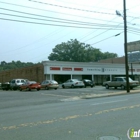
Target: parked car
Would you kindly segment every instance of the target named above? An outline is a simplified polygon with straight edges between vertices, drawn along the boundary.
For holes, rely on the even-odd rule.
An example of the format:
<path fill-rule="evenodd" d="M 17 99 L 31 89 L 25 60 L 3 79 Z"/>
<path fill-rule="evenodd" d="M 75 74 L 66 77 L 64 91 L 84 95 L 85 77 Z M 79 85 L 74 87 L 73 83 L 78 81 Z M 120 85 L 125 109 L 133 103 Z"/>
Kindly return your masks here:
<path fill-rule="evenodd" d="M 90 86 L 91 87 L 95 86 L 95 85 L 94 81 L 88 79 L 84 79 L 82 80 L 85 86 L 85 87 Z"/>
<path fill-rule="evenodd" d="M 126 87 L 126 77 L 116 77 L 111 80 L 113 81 L 109 81 L 103 82 L 103 86 L 105 86 L 107 90 L 108 89 L 110 88 L 108 87 L 115 87 L 113 88 L 117 89 L 117 87 L 121 87 L 121 89 L 125 89 Z M 134 89 L 132 88 L 139 86 L 139 82 L 137 81 L 133 81 L 130 77 L 129 79 L 129 83 L 130 89 Z"/>
<path fill-rule="evenodd" d="M 7 90 L 11 89 L 10 84 L 10 82 L 6 82 L 1 84 L 1 89 L 6 90 Z"/>
<path fill-rule="evenodd" d="M 58 82 L 54 80 L 46 80 L 42 82 L 41 85 L 41 89 L 47 89 L 47 90 L 51 89 L 55 89 L 56 90 L 59 86 Z"/>
<path fill-rule="evenodd" d="M 21 85 L 20 84 L 19 90 L 20 88 L 20 91 L 25 90 L 32 91 L 30 90 L 35 89 L 39 91 L 41 88 L 41 87 L 40 83 L 38 83 L 35 81 L 26 81 L 26 82 Z"/>
<path fill-rule="evenodd" d="M 19 89 L 20 85 L 21 85 L 27 82 L 29 80 L 25 79 L 12 79 L 10 83 L 10 88 L 14 90 L 15 90 Z"/>
<path fill-rule="evenodd" d="M 70 79 L 68 80 L 62 84 L 62 88 L 69 87 L 73 88 L 78 87 L 84 87 L 85 86 L 83 82 L 84 81 L 81 81 L 77 79 Z"/>

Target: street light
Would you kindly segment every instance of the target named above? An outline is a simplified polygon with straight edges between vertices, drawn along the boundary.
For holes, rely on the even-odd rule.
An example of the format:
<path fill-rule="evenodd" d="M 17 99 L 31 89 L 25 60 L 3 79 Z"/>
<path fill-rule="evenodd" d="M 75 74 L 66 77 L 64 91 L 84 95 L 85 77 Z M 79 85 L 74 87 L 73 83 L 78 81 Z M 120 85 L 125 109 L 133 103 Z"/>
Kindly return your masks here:
<path fill-rule="evenodd" d="M 124 20 L 124 45 L 125 59 L 125 66 L 126 80 L 126 91 L 129 92 L 130 92 L 129 81 L 129 75 L 128 70 L 129 70 L 128 66 L 128 62 L 127 49 L 127 26 L 126 11 L 126 2 L 127 1 L 123 0 L 123 4 L 124 16 L 121 15 L 120 12 L 116 11 L 116 13 L 118 16 L 122 16 Z"/>

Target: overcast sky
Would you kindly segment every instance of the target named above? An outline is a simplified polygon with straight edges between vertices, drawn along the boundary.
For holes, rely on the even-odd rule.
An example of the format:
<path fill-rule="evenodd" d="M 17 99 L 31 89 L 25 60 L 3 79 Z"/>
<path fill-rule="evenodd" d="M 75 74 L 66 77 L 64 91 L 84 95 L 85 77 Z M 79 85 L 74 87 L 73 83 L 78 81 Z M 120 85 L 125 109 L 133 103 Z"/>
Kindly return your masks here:
<path fill-rule="evenodd" d="M 123 0 L 4 0 L 0 1 L 0 30 L 1 34 L 0 45 L 0 61 L 4 61 L 8 62 L 21 60 L 19 61 L 24 62 L 31 62 L 35 63 L 47 60 L 49 55 L 54 47 L 58 44 L 69 41 L 71 39 L 76 39 L 81 42 L 88 44 L 90 44 L 95 48 L 99 48 L 103 52 L 109 51 L 107 52 L 117 53 L 119 57 L 124 56 L 124 43 L 123 4 Z M 127 16 L 127 24 L 128 28 L 127 37 L 127 41 L 131 42 L 140 40 L 140 0 L 126 0 Z M 122 14 L 122 17 L 116 15 L 116 10 Z M 114 36 L 120 34 L 119 36 Z"/>

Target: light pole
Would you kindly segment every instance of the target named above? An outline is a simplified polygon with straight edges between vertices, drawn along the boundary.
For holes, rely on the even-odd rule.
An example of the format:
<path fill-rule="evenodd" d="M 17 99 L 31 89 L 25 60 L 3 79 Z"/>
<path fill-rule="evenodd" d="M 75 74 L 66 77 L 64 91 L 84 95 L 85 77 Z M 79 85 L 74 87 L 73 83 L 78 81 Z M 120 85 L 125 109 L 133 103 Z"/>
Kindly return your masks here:
<path fill-rule="evenodd" d="M 128 60 L 127 47 L 127 25 L 126 12 L 126 2 L 127 1 L 123 0 L 123 4 L 124 16 L 124 44 L 125 58 L 125 66 L 126 80 L 126 88 L 127 92 L 130 92 L 129 81 L 129 74 L 128 70 L 129 72 L 128 64 Z"/>
<path fill-rule="evenodd" d="M 126 81 L 126 91 L 129 92 L 130 92 L 129 79 L 129 71 L 128 73 L 129 70 L 128 61 L 127 46 L 127 26 L 126 11 L 126 2 L 127 1 L 123 0 L 123 5 L 124 15 L 122 16 L 120 12 L 118 11 L 116 11 L 116 14 L 119 16 L 123 17 L 124 22 L 124 45 L 125 59 L 125 67 Z"/>

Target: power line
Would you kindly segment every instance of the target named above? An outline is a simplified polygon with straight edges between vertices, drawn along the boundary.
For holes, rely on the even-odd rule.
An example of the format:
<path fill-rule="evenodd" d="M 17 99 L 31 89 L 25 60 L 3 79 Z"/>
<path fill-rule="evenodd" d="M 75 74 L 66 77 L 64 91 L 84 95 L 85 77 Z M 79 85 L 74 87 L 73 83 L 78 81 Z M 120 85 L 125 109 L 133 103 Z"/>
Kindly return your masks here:
<path fill-rule="evenodd" d="M 110 29 L 107 30 L 95 36 L 94 38 L 99 36 L 100 35 L 101 35 L 110 30 Z M 117 17 L 116 17 L 111 20 L 106 22 L 108 23 L 109 22 L 113 22 L 114 19 L 119 18 Z M 91 34 L 86 35 L 84 38 L 92 34 L 90 33 Z M 92 32 L 92 33 L 96 33 L 94 32 L 98 31 L 98 28 L 96 31 Z M 117 5 L 119 5 L 121 3 L 119 2 Z M 119 24 L 120 26 L 120 23 Z M 118 26 L 118 25 L 117 24 L 117 26 Z M 82 39 L 83 39 L 83 38 L 82 37 Z M 91 37 L 91 39 L 92 39 L 92 38 Z"/>
<path fill-rule="evenodd" d="M 31 45 L 41 41 L 42 40 L 44 40 L 44 38 L 49 37 L 51 36 L 49 35 L 55 35 L 60 32 L 60 28 L 59 30 L 55 31 L 54 32 L 49 34 L 46 36 L 35 41 L 27 45 L 25 45 L 16 49 L 11 50 L 4 52 L 1 53 L 1 55 L 5 55 L 7 53 L 21 49 L 25 48 Z M 61 30 L 62 32 L 62 29 Z"/>
<path fill-rule="evenodd" d="M 0 20 L 4 20 L 17 22 L 28 23 L 42 25 L 56 26 L 67 27 L 76 28 L 89 29 L 99 29 L 104 30 L 109 29 L 107 27 L 101 28 L 103 27 L 98 28 L 100 27 L 95 27 L 81 26 L 72 26 L 68 25 L 56 24 L 51 24 L 38 22 L 34 22 L 22 20 L 18 20 L 5 18 L 0 18 Z M 112 29 L 115 30 L 123 30 L 121 28 L 119 29 Z"/>
<path fill-rule="evenodd" d="M 40 20 L 52 22 L 58 22 L 62 23 L 75 24 L 82 25 L 95 26 L 100 26 L 105 27 L 116 26 L 114 25 L 100 24 L 96 23 L 92 23 L 79 21 L 68 20 L 64 21 L 54 20 L 43 19 L 39 18 L 29 17 L 18 15 L 9 14 L 5 13 L 0 13 L 0 14 L 10 16 L 18 17 L 32 19 L 36 20 Z M 65 22 L 67 21 L 73 21 L 71 22 Z"/>
<path fill-rule="evenodd" d="M 114 29 L 114 28 L 110 28 L 101 33 L 83 42 L 86 42 L 99 36 L 105 33 L 110 30 Z M 117 27 L 122 23 L 118 24 L 115 28 L 117 28 Z"/>
<path fill-rule="evenodd" d="M 99 41 L 89 45 L 94 45 L 98 43 L 102 42 L 109 39 L 113 37 L 115 37 L 121 34 L 122 33 L 124 32 L 121 32 L 115 35 L 111 36 Z"/>
<path fill-rule="evenodd" d="M 89 17 L 85 16 L 87 17 L 76 15 L 65 13 L 60 12 L 56 11 L 58 12 L 54 11 L 48 10 L 37 8 L 32 7 L 28 6 L 27 6 L 16 4 L 11 3 L 3 2 L 0 1 L 0 3 L 3 3 L 4 4 L 16 6 L 26 8 L 37 10 L 43 11 L 47 12 L 45 11 L 55 13 L 59 14 L 58 13 L 60 14 L 72 16 L 77 17 L 89 19 L 102 21 L 106 21 L 108 20 L 99 19 L 92 17 L 94 18 Z M 21 13 L 26 13 L 24 12 L 18 11 Z M 113 23 L 117 23 L 119 22 L 115 22 Z M 14 13 L 14 10 L 10 10 L 13 11 Z M 6 10 L 4 7 L 3 10 L 5 9 Z M 51 16 L 50 18 L 52 18 Z M 33 14 L 32 13 L 32 15 L 33 15 Z M 48 16 L 48 18 L 49 18 L 49 17 Z"/>
<path fill-rule="evenodd" d="M 46 4 L 46 5 L 58 7 L 63 8 L 74 10 L 82 11 L 86 12 L 90 12 L 98 14 L 105 14 L 110 15 L 114 15 L 116 14 L 103 12 L 89 10 L 82 9 L 69 7 L 65 6 L 59 5 L 48 3 L 37 1 L 33 0 L 29 0 L 29 1 L 38 3 L 42 4 Z"/>
<path fill-rule="evenodd" d="M 140 33 L 138 33 L 131 31 L 128 30 L 128 33 L 134 34 L 140 36 Z"/>
<path fill-rule="evenodd" d="M 51 6 L 55 6 L 56 7 L 69 9 L 74 10 L 82 11 L 86 12 L 90 12 L 98 14 L 104 14 L 111 15 L 115 15 L 117 14 L 103 12 L 95 11 L 82 9 L 69 7 L 65 6 L 59 5 L 48 3 L 38 1 L 34 0 L 29 0 L 29 1 L 38 3 L 43 4 L 45 4 Z M 133 18 L 135 17 L 129 16 L 127 17 L 131 17 Z"/>
<path fill-rule="evenodd" d="M 82 6 L 87 7 L 99 9 L 111 10 L 115 10 L 113 9 L 111 9 L 103 7 L 97 7 L 98 4 L 103 2 L 100 1 L 94 4 L 97 6 L 91 6 L 83 4 L 80 4 L 78 3 L 78 6 Z M 77 3 L 72 2 L 68 2 L 59 0 L 55 0 L 57 1 L 65 3 L 75 4 L 76 6 Z M 103 1 L 105 0 L 101 0 Z M 120 2 L 119 1 L 119 3 L 120 3 Z"/>
<path fill-rule="evenodd" d="M 65 21 L 75 22 L 75 23 L 98 24 L 99 25 L 99 23 L 90 23 L 90 22 L 77 21 L 77 20 L 75 21 L 75 20 L 68 20 L 68 19 L 63 19 L 63 18 L 55 18 L 55 17 L 50 17 L 50 16 L 43 16 L 44 15 L 32 14 L 33 13 L 21 12 L 22 11 L 12 10 L 12 9 L 6 9 L 6 8 L 2 8 L 0 7 L 0 9 L 2 9 L 2 10 L 6 10 L 6 11 L 12 11 L 12 12 L 21 13 L 21 14 L 27 14 L 27 15 L 38 16 L 38 17 L 45 17 L 45 18 L 57 19 L 57 20 L 65 20 Z M 19 16 L 19 15 L 12 15 L 12 14 L 1 13 L 1 14 L 5 14 L 5 15 L 17 16 L 17 17 L 23 17 L 23 16 Z M 28 17 L 28 18 L 36 19 L 31 17 Z M 100 24 L 100 25 L 104 26 L 105 24 Z M 40 19 L 40 20 L 45 20 L 45 19 Z M 55 21 L 55 22 L 60 22 L 60 21 Z M 110 25 L 110 26 L 115 26 L 115 25 Z M 53 21 L 53 20 L 50 20 L 50 21 Z M 48 19 L 47 21 L 49 21 Z M 36 18 L 37 19 L 37 18 Z"/>

